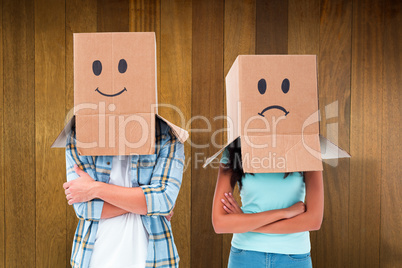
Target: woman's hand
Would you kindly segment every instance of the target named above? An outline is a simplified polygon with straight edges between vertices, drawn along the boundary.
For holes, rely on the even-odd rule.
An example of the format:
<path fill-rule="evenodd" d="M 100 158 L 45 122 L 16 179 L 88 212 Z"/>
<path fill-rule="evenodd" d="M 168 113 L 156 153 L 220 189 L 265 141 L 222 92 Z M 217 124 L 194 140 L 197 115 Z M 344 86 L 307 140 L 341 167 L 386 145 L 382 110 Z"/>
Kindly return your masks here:
<path fill-rule="evenodd" d="M 306 207 L 304 203 L 301 201 L 300 201 L 295 204 L 289 207 L 284 209 L 284 210 L 286 214 L 286 218 L 292 218 L 296 216 L 305 212 L 306 211 Z"/>
<path fill-rule="evenodd" d="M 74 170 L 80 177 L 76 179 L 63 184 L 63 188 L 65 189 L 66 199 L 68 200 L 68 204 L 71 205 L 75 203 L 84 202 L 91 200 L 94 198 L 91 194 L 93 188 L 94 188 L 96 181 L 88 175 L 89 174 L 82 170 L 76 165 L 74 165 Z"/>
<path fill-rule="evenodd" d="M 239 213 L 243 213 L 243 212 L 231 193 L 229 192 L 230 193 L 225 193 L 225 198 L 220 200 L 222 201 L 224 210 L 229 214 Z M 291 218 L 303 213 L 306 211 L 306 207 L 304 203 L 300 201 L 290 207 L 283 209 L 285 213 L 285 218 Z"/>
<path fill-rule="evenodd" d="M 229 214 L 239 213 L 243 213 L 243 212 L 237 202 L 234 198 L 231 192 L 227 193 L 224 193 L 225 198 L 222 198 L 221 201 L 223 203 L 223 207 L 225 211 Z"/>

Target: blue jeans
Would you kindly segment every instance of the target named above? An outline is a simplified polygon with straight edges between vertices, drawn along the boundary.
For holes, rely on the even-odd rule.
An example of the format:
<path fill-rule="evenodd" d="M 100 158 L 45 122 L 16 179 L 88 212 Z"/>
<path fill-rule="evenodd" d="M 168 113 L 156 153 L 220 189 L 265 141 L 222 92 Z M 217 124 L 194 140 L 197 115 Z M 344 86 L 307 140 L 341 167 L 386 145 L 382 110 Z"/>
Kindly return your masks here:
<path fill-rule="evenodd" d="M 232 246 L 230 252 L 228 268 L 266 268 L 286 267 L 287 268 L 312 268 L 312 263 L 310 253 L 302 254 L 284 254 L 268 253 L 253 251 L 243 250 L 236 248 Z"/>

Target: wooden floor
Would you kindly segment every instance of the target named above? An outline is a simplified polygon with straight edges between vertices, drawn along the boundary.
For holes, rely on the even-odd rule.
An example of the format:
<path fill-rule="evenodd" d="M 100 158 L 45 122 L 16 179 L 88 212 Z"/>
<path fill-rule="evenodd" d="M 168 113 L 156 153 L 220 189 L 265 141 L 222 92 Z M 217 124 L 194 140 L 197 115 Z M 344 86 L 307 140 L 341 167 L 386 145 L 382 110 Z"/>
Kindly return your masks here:
<path fill-rule="evenodd" d="M 402 267 L 401 149 L 401 87 L 402 1 L 392 0 L 202 0 L 20 0 L 2 0 L 0 8 L 0 172 L 0 267 L 68 267 L 73 236 L 77 221 L 72 208 L 66 202 L 62 185 L 66 178 L 64 153 L 63 149 L 50 149 L 50 145 L 63 126 L 65 117 L 73 106 L 73 56 L 72 33 L 81 32 L 154 31 L 157 37 L 158 71 L 158 103 L 176 105 L 178 111 L 167 106 L 160 109 L 161 116 L 189 129 L 207 129 L 204 119 L 212 121 L 210 131 L 193 131 L 185 147 L 186 169 L 172 224 L 176 242 L 181 259 L 181 267 L 226 267 L 231 236 L 214 234 L 211 222 L 211 209 L 217 173 L 217 168 L 201 168 L 202 161 L 217 150 L 209 144 L 224 144 L 226 137 L 223 131 L 212 137 L 213 132 L 227 126 L 219 116 L 226 114 L 224 79 L 237 54 L 316 54 L 318 58 L 319 103 L 321 111 L 321 132 L 352 154 L 351 160 L 340 159 L 335 166 L 324 164 L 325 192 L 325 214 L 321 231 L 311 232 L 313 267 Z"/>

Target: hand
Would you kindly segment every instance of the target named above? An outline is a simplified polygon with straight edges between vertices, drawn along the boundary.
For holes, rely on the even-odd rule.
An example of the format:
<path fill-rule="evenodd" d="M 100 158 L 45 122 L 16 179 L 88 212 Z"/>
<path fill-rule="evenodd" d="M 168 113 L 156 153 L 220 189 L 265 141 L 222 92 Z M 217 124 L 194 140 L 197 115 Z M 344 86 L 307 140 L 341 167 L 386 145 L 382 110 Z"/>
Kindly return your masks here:
<path fill-rule="evenodd" d="M 84 202 L 91 200 L 94 198 L 91 194 L 92 190 L 95 185 L 96 181 L 89 176 L 86 172 L 82 170 L 76 165 L 74 165 L 74 171 L 80 176 L 76 179 L 63 184 L 63 188 L 65 189 L 66 199 L 68 200 L 68 204 L 71 205 L 75 203 Z"/>
<path fill-rule="evenodd" d="M 169 221 L 170 221 L 173 216 L 174 213 L 175 203 L 172 209 L 170 214 L 164 217 Z"/>
<path fill-rule="evenodd" d="M 298 202 L 290 207 L 284 209 L 284 210 L 286 214 L 286 218 L 291 218 L 303 213 L 306 211 L 306 207 L 304 203 L 301 201 Z"/>
<path fill-rule="evenodd" d="M 228 214 L 243 213 L 243 212 L 237 202 L 234 198 L 232 194 L 233 193 L 224 193 L 225 197 L 224 199 L 221 199 L 222 204 L 223 202 L 223 207 L 224 209 Z"/>
<path fill-rule="evenodd" d="M 173 209 L 170 214 L 164 217 L 168 220 L 169 222 L 173 216 L 174 212 Z"/>

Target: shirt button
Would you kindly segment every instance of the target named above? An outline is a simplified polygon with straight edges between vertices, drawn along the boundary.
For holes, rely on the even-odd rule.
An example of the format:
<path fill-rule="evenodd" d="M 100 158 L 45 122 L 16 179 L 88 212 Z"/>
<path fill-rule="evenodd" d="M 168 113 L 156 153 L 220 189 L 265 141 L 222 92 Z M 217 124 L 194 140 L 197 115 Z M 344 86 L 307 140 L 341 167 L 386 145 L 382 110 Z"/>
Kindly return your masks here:
<path fill-rule="evenodd" d="M 110 165 L 110 162 L 107 162 L 107 165 Z"/>

